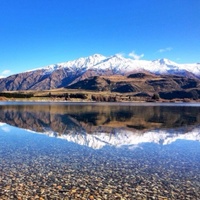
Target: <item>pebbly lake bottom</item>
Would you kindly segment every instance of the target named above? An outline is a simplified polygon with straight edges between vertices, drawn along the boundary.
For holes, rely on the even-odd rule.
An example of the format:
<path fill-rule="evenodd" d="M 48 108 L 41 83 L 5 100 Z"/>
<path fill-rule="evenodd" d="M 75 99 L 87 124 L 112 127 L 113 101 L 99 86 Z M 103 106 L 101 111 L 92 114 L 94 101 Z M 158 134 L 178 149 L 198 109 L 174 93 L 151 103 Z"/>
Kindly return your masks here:
<path fill-rule="evenodd" d="M 0 133 L 0 199 L 64 199 L 157 199 L 161 200 L 168 199 L 199 199 L 200 193 L 200 141 L 178 140 L 167 145 L 151 143 L 140 143 L 139 145 L 127 146 L 125 145 L 118 148 L 115 146 L 105 146 L 99 149 L 95 149 L 68 141 L 40 134 L 36 134 L 26 130 L 3 124 Z"/>

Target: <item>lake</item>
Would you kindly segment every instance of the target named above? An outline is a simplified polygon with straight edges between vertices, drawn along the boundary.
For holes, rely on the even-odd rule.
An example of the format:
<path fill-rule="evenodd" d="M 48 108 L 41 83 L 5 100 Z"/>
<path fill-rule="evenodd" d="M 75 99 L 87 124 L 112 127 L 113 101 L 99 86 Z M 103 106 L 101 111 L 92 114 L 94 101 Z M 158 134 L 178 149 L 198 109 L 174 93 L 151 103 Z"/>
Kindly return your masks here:
<path fill-rule="evenodd" d="M 160 200 L 175 199 L 199 199 L 200 194 L 200 104 L 173 103 L 169 104 L 146 103 L 142 104 L 115 103 L 111 104 L 83 103 L 35 103 L 13 102 L 0 102 L 0 199 L 90 199 L 107 199 L 111 200 L 118 199 L 156 199 Z"/>

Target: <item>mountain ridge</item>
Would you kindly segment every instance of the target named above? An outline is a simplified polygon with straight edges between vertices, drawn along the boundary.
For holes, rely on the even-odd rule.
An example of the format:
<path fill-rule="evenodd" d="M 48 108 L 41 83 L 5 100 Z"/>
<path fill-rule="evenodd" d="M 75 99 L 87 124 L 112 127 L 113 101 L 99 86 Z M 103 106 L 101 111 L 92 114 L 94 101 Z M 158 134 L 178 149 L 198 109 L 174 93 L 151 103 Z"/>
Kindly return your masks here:
<path fill-rule="evenodd" d="M 119 54 L 116 54 L 112 56 L 107 57 L 100 54 L 94 54 L 94 55 L 83 58 L 84 57 L 71 61 L 69 61 L 52 65 L 46 66 L 48 67 L 38 68 L 39 69 L 47 69 L 50 67 L 56 66 L 62 68 L 69 67 L 82 68 L 82 65 L 83 66 L 90 69 L 93 68 L 108 69 L 108 63 L 109 61 L 109 65 L 113 68 L 114 65 L 116 69 L 116 65 L 125 66 L 128 71 L 135 70 L 147 70 L 147 71 L 155 73 L 157 71 L 158 74 L 162 74 L 163 70 L 163 69 L 158 69 L 158 67 L 164 67 L 168 66 L 168 69 L 164 69 L 166 70 L 171 71 L 171 70 L 176 68 L 176 70 L 185 70 L 189 72 L 193 72 L 194 74 L 199 75 L 200 73 L 200 64 L 198 63 L 184 64 L 179 64 L 172 61 L 166 58 L 163 58 L 151 61 L 145 60 L 135 60 L 130 58 L 126 58 Z M 191 70 L 190 66 L 196 66 L 196 69 Z M 131 64 L 132 66 L 131 67 L 132 69 L 127 69 Z M 144 64 L 148 65 L 148 67 L 143 67 Z M 148 69 L 150 65 L 151 69 Z M 117 67 L 119 70 L 119 66 Z M 122 64 L 121 62 L 123 62 L 123 65 Z"/>
<path fill-rule="evenodd" d="M 117 54 L 109 57 L 104 56 L 100 54 L 96 54 L 83 58 L 81 58 L 71 61 L 50 65 L 44 67 L 31 70 L 17 74 L 12 75 L 8 77 L 0 79 L 0 91 L 32 90 L 48 90 L 58 88 L 66 87 L 79 81 L 95 76 L 110 76 L 117 75 L 128 76 L 131 74 L 140 72 L 153 74 L 154 75 L 176 75 L 183 76 L 191 78 L 200 79 L 200 63 L 188 64 L 178 64 L 165 58 L 152 61 L 142 60 L 134 60 L 130 58 L 126 58 L 121 55 Z"/>

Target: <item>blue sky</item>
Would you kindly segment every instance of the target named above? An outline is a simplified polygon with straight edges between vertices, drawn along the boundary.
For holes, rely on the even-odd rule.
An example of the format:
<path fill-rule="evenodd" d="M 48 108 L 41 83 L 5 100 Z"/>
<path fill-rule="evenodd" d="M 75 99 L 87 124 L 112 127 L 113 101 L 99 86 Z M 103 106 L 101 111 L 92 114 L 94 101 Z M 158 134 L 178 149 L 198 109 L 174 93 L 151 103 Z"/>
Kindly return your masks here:
<path fill-rule="evenodd" d="M 152 60 L 162 58 L 167 58 L 178 63 L 191 63 L 200 62 L 200 0 L 98 0 L 0 0 L 0 76 L 5 76 L 23 71 L 56 63 L 76 59 L 98 53 L 108 56 L 120 53 L 127 57 L 131 55 L 137 59 Z"/>

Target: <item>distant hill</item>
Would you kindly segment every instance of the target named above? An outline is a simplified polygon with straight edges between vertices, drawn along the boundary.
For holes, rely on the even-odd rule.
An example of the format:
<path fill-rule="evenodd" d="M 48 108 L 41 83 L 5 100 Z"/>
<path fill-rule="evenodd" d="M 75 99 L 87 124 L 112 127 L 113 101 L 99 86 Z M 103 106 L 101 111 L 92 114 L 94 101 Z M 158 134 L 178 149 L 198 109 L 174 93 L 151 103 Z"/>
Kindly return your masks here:
<path fill-rule="evenodd" d="M 123 93 L 134 93 L 134 96 L 148 97 L 148 94 L 158 93 L 161 98 L 166 99 L 182 98 L 196 99 L 200 99 L 200 80 L 193 78 L 189 78 L 181 76 L 166 75 L 164 76 L 160 75 L 154 76 L 156 75 L 150 75 L 143 73 L 135 73 L 137 74 L 132 74 L 127 77 L 123 76 L 98 76 L 88 78 L 77 82 L 67 87 L 69 89 L 79 89 L 86 90 L 101 91 L 105 91 Z"/>

